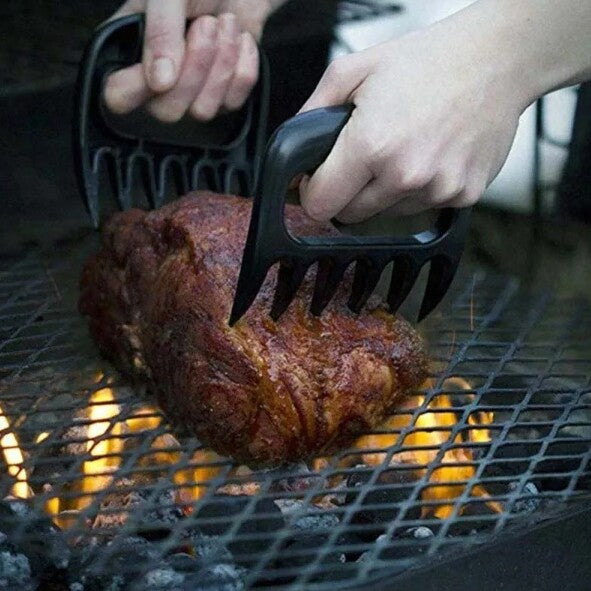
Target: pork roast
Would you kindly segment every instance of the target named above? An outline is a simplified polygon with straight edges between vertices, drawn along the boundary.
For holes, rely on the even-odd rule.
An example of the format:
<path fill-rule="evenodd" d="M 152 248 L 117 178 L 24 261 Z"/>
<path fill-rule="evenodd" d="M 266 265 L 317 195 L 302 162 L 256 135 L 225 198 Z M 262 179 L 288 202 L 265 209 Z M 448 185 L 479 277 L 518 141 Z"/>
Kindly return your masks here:
<path fill-rule="evenodd" d="M 103 353 L 123 372 L 135 379 L 146 381 L 169 417 L 189 428 L 206 445 L 249 466 L 274 465 L 330 452 L 349 443 L 356 435 L 379 424 L 410 390 L 420 384 L 426 370 L 426 358 L 418 334 L 401 318 L 388 314 L 377 300 L 358 316 L 345 307 L 351 281 L 349 274 L 321 318 L 312 316 L 308 310 L 315 276 L 309 272 L 294 302 L 276 323 L 268 317 L 276 276 L 272 269 L 254 305 L 233 328 L 227 325 L 251 211 L 249 199 L 197 191 L 154 212 L 131 210 L 113 215 L 103 233 L 101 251 L 86 262 L 81 279 L 80 312 L 88 317 L 91 333 Z M 286 214 L 291 230 L 302 235 L 331 234 L 334 228 L 308 219 L 300 207 L 287 205 Z"/>

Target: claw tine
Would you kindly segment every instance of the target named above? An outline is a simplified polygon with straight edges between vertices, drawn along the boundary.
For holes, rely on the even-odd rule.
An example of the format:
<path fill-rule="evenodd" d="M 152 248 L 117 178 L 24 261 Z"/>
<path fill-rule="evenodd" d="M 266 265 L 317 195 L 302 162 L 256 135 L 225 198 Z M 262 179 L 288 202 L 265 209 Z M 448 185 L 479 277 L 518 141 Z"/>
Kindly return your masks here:
<path fill-rule="evenodd" d="M 99 208 L 99 204 L 98 193 L 94 190 L 91 195 L 88 191 L 85 197 L 85 205 L 91 219 L 92 224 L 95 229 L 99 228 L 100 221 Z"/>
<path fill-rule="evenodd" d="M 350 298 L 348 302 L 348 307 L 355 313 L 359 313 L 374 290 L 380 278 L 384 266 L 373 261 L 365 259 L 357 260 Z"/>
<path fill-rule="evenodd" d="M 232 308 L 229 320 L 229 325 L 232 326 L 246 313 L 254 301 L 266 277 L 268 266 L 260 264 L 251 269 L 241 268 Z"/>
<path fill-rule="evenodd" d="M 122 173 L 123 179 L 121 191 L 118 193 L 119 205 L 122 210 L 126 210 L 132 208 L 133 181 L 134 177 L 134 159 L 131 157 L 121 156 L 122 161 L 121 165 L 123 169 Z"/>
<path fill-rule="evenodd" d="M 100 200 L 100 196 L 106 192 L 102 187 L 102 182 L 105 176 L 109 184 L 113 196 L 118 196 L 120 172 L 116 161 L 113 154 L 108 149 L 99 149 L 94 153 L 92 165 L 92 171 L 85 180 L 85 190 L 83 193 L 87 210 L 90 216 L 95 229 L 99 227 L 100 223 L 100 213 L 101 209 Z"/>
<path fill-rule="evenodd" d="M 395 314 L 400 306 L 407 297 L 412 289 L 420 272 L 421 266 L 412 263 L 406 259 L 394 260 L 394 265 L 387 300 L 392 314 Z"/>
<path fill-rule="evenodd" d="M 459 260 L 450 260 L 446 258 L 440 257 L 432 260 L 425 291 L 418 317 L 419 322 L 429 315 L 441 301 L 447 292 L 453 280 L 458 266 Z"/>
<path fill-rule="evenodd" d="M 150 156 L 145 156 L 140 168 L 144 191 L 152 210 L 159 206 L 158 199 L 158 191 L 157 186 L 155 164 L 154 159 Z"/>
<path fill-rule="evenodd" d="M 86 181 L 85 183 L 86 187 L 83 193 L 85 204 L 94 228 L 97 229 L 100 223 L 100 213 L 99 190 L 100 176 L 98 171 L 94 171 L 91 177 L 91 182 Z"/>
<path fill-rule="evenodd" d="M 305 276 L 308 266 L 302 263 L 296 263 L 289 261 L 282 261 L 277 276 L 277 282 L 272 306 L 270 314 L 273 320 L 278 320 L 291 303 Z"/>
<path fill-rule="evenodd" d="M 342 265 L 331 259 L 324 259 L 319 262 L 316 277 L 310 310 L 313 315 L 319 316 L 326 307 L 334 295 L 342 278 L 347 265 Z"/>

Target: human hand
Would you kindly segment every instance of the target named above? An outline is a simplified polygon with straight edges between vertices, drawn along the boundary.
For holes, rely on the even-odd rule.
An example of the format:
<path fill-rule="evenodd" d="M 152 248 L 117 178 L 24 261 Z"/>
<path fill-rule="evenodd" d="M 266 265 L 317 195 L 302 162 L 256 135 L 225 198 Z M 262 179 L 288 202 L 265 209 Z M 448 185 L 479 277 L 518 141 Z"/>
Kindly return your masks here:
<path fill-rule="evenodd" d="M 447 19 L 431 27 L 332 62 L 318 86 L 301 110 L 354 102 L 355 108 L 329 156 L 311 177 L 304 177 L 300 185 L 301 204 L 312 218 L 320 220 L 337 219 L 346 223 L 361 221 L 387 208 L 394 215 L 411 215 L 430 208 L 470 206 L 475 203 L 502 167 L 513 141 L 520 114 L 530 101 L 525 87 L 497 49 L 467 30 L 461 20 Z"/>
<path fill-rule="evenodd" d="M 197 119 L 210 120 L 222 109 L 237 110 L 243 105 L 258 77 L 259 59 L 257 44 L 266 20 L 273 8 L 273 0 L 128 0 L 112 18 L 144 11 L 147 15 L 142 62 L 118 71 L 109 76 L 105 89 L 106 104 L 114 113 L 125 114 L 144 104 L 155 117 L 165 122 L 176 122 L 187 112 Z M 186 19 L 193 20 L 185 34 Z"/>

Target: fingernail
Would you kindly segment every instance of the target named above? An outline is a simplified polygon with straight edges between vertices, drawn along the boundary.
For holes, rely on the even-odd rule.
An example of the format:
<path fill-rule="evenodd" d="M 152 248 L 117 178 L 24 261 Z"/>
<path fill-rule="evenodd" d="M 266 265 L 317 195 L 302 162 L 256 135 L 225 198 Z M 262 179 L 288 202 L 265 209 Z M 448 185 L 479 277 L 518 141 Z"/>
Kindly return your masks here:
<path fill-rule="evenodd" d="M 165 57 L 160 57 L 153 61 L 151 72 L 152 78 L 152 83 L 158 88 L 170 86 L 174 81 L 175 77 L 175 69 L 173 61 L 169 58 Z"/>

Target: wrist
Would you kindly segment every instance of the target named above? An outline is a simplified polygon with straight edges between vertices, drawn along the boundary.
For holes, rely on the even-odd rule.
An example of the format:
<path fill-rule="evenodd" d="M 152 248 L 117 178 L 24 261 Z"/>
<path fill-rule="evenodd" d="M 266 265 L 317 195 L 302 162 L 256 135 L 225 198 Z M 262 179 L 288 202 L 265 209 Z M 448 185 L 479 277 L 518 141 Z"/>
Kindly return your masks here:
<path fill-rule="evenodd" d="M 591 76 L 591 47 L 588 41 L 591 30 L 591 4 L 575 0 L 565 0 L 561 3 L 554 0 L 479 0 L 465 9 L 467 20 L 471 22 L 475 36 L 481 38 L 478 42 L 483 61 L 505 85 L 522 111 L 541 96 L 553 90 L 581 82 Z"/>

